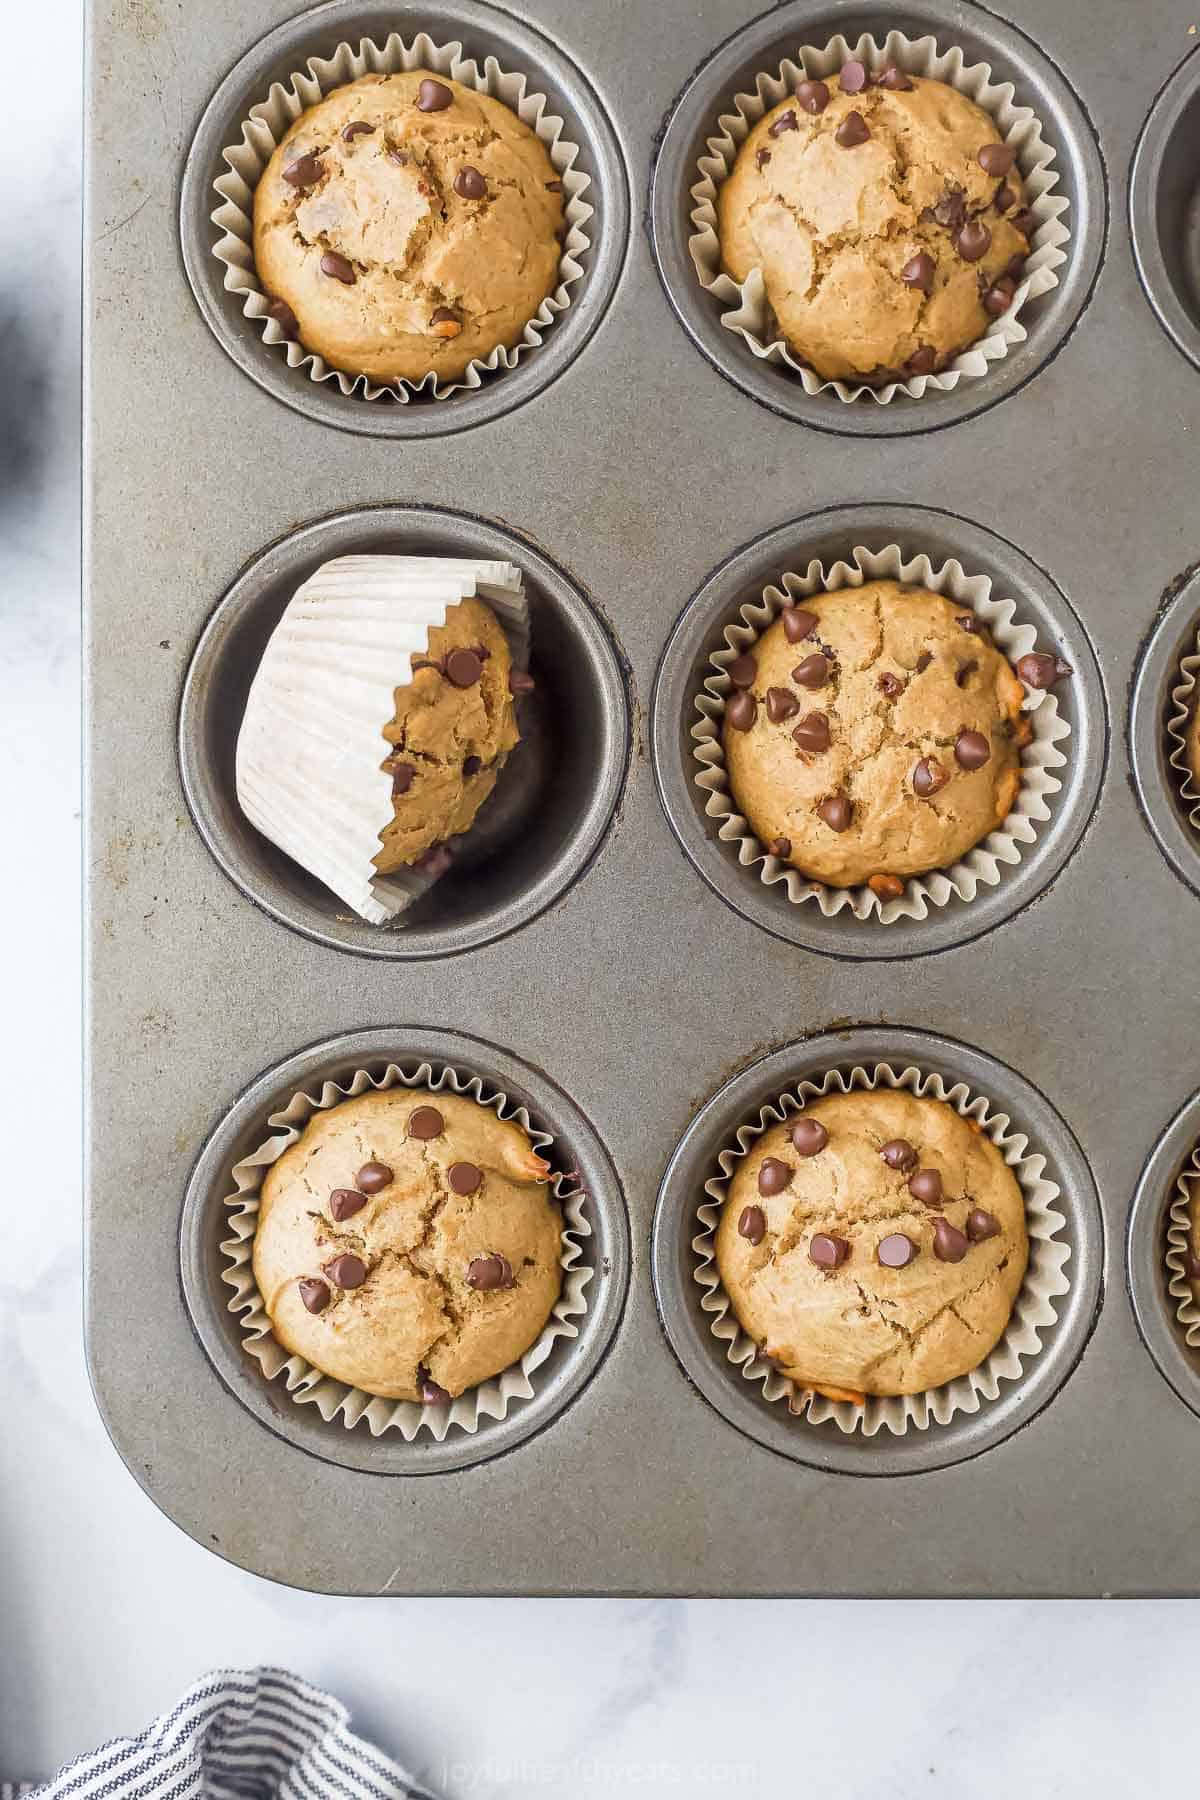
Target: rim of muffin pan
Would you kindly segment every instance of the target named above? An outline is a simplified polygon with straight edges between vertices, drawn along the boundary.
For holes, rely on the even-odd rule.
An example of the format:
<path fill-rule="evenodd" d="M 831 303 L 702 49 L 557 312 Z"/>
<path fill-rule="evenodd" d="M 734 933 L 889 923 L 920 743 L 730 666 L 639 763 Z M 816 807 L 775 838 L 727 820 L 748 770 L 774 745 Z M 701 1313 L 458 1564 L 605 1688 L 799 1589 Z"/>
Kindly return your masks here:
<path fill-rule="evenodd" d="M 1079 1362 L 1096 1323 L 1104 1292 L 1105 1234 L 1096 1182 L 1077 1138 L 1047 1097 L 1026 1078 L 984 1051 L 936 1033 L 902 1026 L 858 1026 L 821 1032 L 754 1061 L 721 1086 L 696 1114 L 672 1154 L 660 1184 L 652 1229 L 651 1272 L 661 1326 L 688 1381 L 730 1426 L 774 1453 L 823 1472 L 865 1477 L 923 1474 L 970 1460 L 1031 1423 L 1052 1401 Z M 695 1271 L 694 1239 L 706 1180 L 718 1172 L 718 1153 L 735 1139 L 737 1127 L 801 1081 L 885 1062 L 941 1075 L 948 1087 L 961 1080 L 1028 1136 L 1031 1149 L 1045 1153 L 1047 1174 L 1060 1185 L 1064 1224 L 1054 1235 L 1069 1246 L 1068 1291 L 1055 1299 L 1056 1321 L 1043 1329 L 1041 1350 L 1024 1362 L 1020 1380 L 1002 1382 L 997 1400 L 982 1400 L 978 1410 L 896 1436 L 883 1428 L 870 1438 L 857 1431 L 845 1434 L 832 1419 L 818 1425 L 791 1413 L 784 1401 L 768 1401 L 727 1357 L 727 1344 L 713 1334 Z"/>
<path fill-rule="evenodd" d="M 256 1077 L 231 1104 L 202 1147 L 186 1184 L 178 1238 L 183 1297 L 196 1335 L 225 1387 L 265 1428 L 301 1450 L 343 1467 L 382 1475 L 425 1475 L 466 1469 L 513 1449 L 548 1427 L 581 1393 L 610 1349 L 624 1308 L 630 1271 L 630 1237 L 626 1202 L 619 1178 L 598 1133 L 578 1104 L 545 1074 L 507 1050 L 463 1033 L 409 1025 L 342 1033 L 299 1050 Z M 397 1429 L 372 1437 L 289 1397 L 283 1380 L 269 1381 L 247 1352 L 241 1315 L 229 1310 L 231 1290 L 222 1278 L 229 1266 L 220 1246 L 231 1230 L 225 1199 L 234 1189 L 232 1167 L 270 1135 L 269 1115 L 286 1106 L 297 1090 L 318 1091 L 323 1082 L 344 1083 L 360 1068 L 380 1077 L 390 1062 L 408 1066 L 425 1060 L 475 1076 L 529 1111 L 532 1123 L 554 1136 L 554 1168 L 577 1171 L 592 1235 L 582 1241 L 595 1272 L 586 1290 L 587 1310 L 573 1320 L 579 1335 L 558 1339 L 535 1377 L 532 1397 L 511 1401 L 505 1419 L 482 1418 L 473 1434 L 452 1428 L 440 1442 L 424 1430 L 408 1443 Z"/>
<path fill-rule="evenodd" d="M 1108 759 L 1109 727 L 1104 684 L 1095 651 L 1080 619 L 1050 575 L 1018 548 L 989 529 L 959 516 L 917 506 L 870 503 L 830 508 L 774 527 L 731 554 L 707 577 L 676 621 L 659 663 L 651 699 L 651 740 L 657 790 L 671 828 L 691 865 L 715 893 L 743 918 L 793 945 L 850 960 L 901 959 L 936 952 L 969 942 L 1012 918 L 1063 873 L 1096 810 Z M 705 814 L 706 791 L 697 785 L 692 728 L 708 662 L 743 605 L 788 571 L 802 572 L 810 560 L 849 560 L 854 546 L 879 548 L 898 542 L 907 557 L 925 552 L 935 565 L 955 557 L 968 575 L 989 575 L 995 597 L 1013 600 L 1016 620 L 1036 627 L 1039 648 L 1062 654 L 1075 672 L 1053 690 L 1069 729 L 1059 792 L 1049 798 L 1050 819 L 1038 824 L 1036 842 L 1023 846 L 1020 863 L 1002 868 L 999 881 L 968 902 L 955 896 L 941 907 L 931 905 L 925 919 L 859 919 L 847 908 L 827 918 L 815 901 L 792 903 L 782 882 L 767 885 L 737 860 L 737 846 L 718 837 L 719 821 Z"/>
<path fill-rule="evenodd" d="M 183 166 L 179 205 L 181 244 L 185 270 L 201 314 L 225 352 L 251 380 L 277 400 L 321 424 L 376 437 L 421 439 L 455 433 L 500 417 L 542 392 L 568 367 L 596 331 L 612 299 L 625 261 L 630 235 L 629 183 L 617 134 L 591 83 L 570 56 L 521 19 L 475 0 L 435 0 L 419 9 L 378 0 L 329 0 L 282 23 L 252 46 L 225 76 L 204 110 Z M 437 42 L 461 40 L 465 55 L 479 62 L 492 55 L 506 72 L 524 73 L 564 123 L 564 135 L 580 149 L 574 166 L 591 176 L 586 198 L 594 210 L 588 229 L 592 246 L 580 257 L 585 273 L 571 286 L 572 304 L 546 329 L 542 345 L 528 347 L 515 368 L 485 373 L 481 387 L 462 390 L 440 401 L 413 393 L 405 404 L 342 394 L 335 380 L 316 382 L 262 340 L 261 331 L 242 314 L 242 295 L 225 290 L 223 266 L 212 252 L 220 232 L 210 218 L 218 203 L 212 184 L 226 170 L 221 151 L 237 138 L 241 122 L 277 81 L 285 83 L 313 57 L 328 57 L 341 42 L 386 38 L 394 30 L 409 38 L 422 30 Z"/>
<path fill-rule="evenodd" d="M 199 635 L 184 678 L 178 722 L 178 754 L 183 791 L 195 826 L 220 868 L 245 896 L 277 922 L 326 947 L 384 960 L 411 961 L 457 954 L 496 940 L 531 923 L 584 876 L 606 839 L 628 771 L 632 737 L 627 665 L 615 641 L 581 588 L 549 556 L 490 520 L 434 506 L 397 505 L 342 512 L 307 524 L 256 555 L 228 589 Z M 522 738 L 469 832 L 456 840 L 452 868 L 391 925 L 371 925 L 252 826 L 238 805 L 235 775 L 236 744 L 248 692 L 268 639 L 295 591 L 324 561 L 350 553 L 464 556 L 513 562 L 523 573 L 531 614 L 531 667 L 538 685 L 521 707 Z"/>
<path fill-rule="evenodd" d="M 1188 1347 L 1177 1313 L 1177 1302 L 1169 1291 L 1170 1272 L 1166 1264 L 1167 1232 L 1176 1182 L 1200 1140 L 1200 1092 L 1196 1092 L 1180 1107 L 1149 1155 L 1139 1178 L 1129 1215 L 1125 1246 L 1127 1290 L 1140 1337 L 1163 1378 L 1191 1411 L 1200 1417 L 1200 1353 Z"/>
<path fill-rule="evenodd" d="M 1200 894 L 1200 836 L 1188 818 L 1191 808 L 1181 793 L 1182 775 L 1168 763 L 1174 744 L 1167 736 L 1166 724 L 1173 707 L 1171 691 L 1178 684 L 1180 661 L 1195 651 L 1197 629 L 1200 624 L 1200 572 L 1194 572 L 1159 614 L 1142 644 L 1130 692 L 1128 727 L 1133 784 L 1145 821 L 1172 869 L 1188 887 Z"/>
<path fill-rule="evenodd" d="M 1129 222 L 1135 260 L 1142 286 L 1162 327 L 1189 361 L 1200 369 L 1200 167 L 1195 150 L 1200 138 L 1200 51 L 1192 51 L 1167 80 L 1153 102 L 1135 148 L 1129 184 Z"/>
<path fill-rule="evenodd" d="M 1104 165 L 1095 132 L 1081 100 L 1062 71 L 1022 30 L 967 0 L 950 10 L 925 0 L 876 0 L 867 6 L 792 0 L 759 16 L 721 43 L 700 64 L 671 106 L 660 132 L 651 178 L 649 228 L 656 266 L 669 303 L 694 345 L 721 376 L 780 417 L 821 430 L 855 436 L 890 437 L 932 431 L 976 415 L 1023 387 L 1063 348 L 1089 301 L 1101 266 L 1108 233 L 1108 199 Z M 760 359 L 722 321 L 722 305 L 698 282 L 688 247 L 696 166 L 721 114 L 732 111 L 735 94 L 753 90 L 757 74 L 774 71 L 804 43 L 823 44 L 840 33 L 852 43 L 865 31 L 881 42 L 894 29 L 912 39 L 933 35 L 940 49 L 958 45 L 969 63 L 990 63 L 995 81 L 1012 81 L 1018 103 L 1032 106 L 1057 153 L 1058 193 L 1068 199 L 1071 238 L 1055 289 L 1023 306 L 1020 317 L 1028 335 L 978 379 L 962 380 L 950 392 L 927 391 L 918 401 L 901 395 L 885 406 L 866 396 L 849 404 L 828 393 L 809 394 L 788 367 Z"/>

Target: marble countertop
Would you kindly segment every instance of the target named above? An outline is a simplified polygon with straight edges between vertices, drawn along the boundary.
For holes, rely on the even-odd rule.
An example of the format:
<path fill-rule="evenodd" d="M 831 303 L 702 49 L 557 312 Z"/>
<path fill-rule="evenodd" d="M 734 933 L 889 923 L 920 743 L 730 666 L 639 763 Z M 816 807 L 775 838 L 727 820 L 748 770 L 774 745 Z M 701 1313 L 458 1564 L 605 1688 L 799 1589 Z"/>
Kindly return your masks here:
<path fill-rule="evenodd" d="M 285 1591 L 218 1561 L 162 1518 L 118 1461 L 91 1402 L 81 1344 L 80 1196 L 76 1152 L 79 1088 L 78 428 L 79 22 L 75 0 L 46 0 L 15 18 L 19 75 L 7 94 L 9 168 L 0 207 L 0 759 L 5 1032 L 0 1048 L 0 1118 L 6 1150 L 6 1243 L 0 1277 L 0 1777 L 35 1777 L 112 1734 L 137 1729 L 207 1667 L 268 1661 L 289 1665 L 347 1700 L 357 1724 L 449 1797 L 650 1792 L 901 1796 L 968 1790 L 979 1800 L 1021 1791 L 1091 1795 L 1154 1791 L 1191 1768 L 1181 1714 L 1200 1647 L 1200 1605 L 1184 1604 L 341 1601 Z M 28 162 L 33 181 L 11 178 Z"/>

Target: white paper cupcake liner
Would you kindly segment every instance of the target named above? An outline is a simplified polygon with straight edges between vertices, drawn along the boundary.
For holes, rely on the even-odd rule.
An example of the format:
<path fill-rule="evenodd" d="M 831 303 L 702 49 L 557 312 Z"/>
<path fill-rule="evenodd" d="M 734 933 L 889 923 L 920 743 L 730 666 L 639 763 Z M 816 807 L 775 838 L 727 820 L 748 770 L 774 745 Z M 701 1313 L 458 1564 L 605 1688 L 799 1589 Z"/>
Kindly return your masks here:
<path fill-rule="evenodd" d="M 1070 1290 L 1064 1268 L 1072 1252 L 1058 1235 L 1066 1221 L 1056 1204 L 1061 1189 L 1044 1174 L 1046 1160 L 992 1103 L 960 1082 L 948 1088 L 939 1075 L 908 1066 L 898 1072 L 884 1062 L 869 1069 L 856 1065 L 847 1076 L 835 1069 L 819 1081 L 803 1081 L 741 1125 L 717 1159 L 721 1174 L 708 1180 L 696 1215 L 703 1229 L 693 1238 L 694 1274 L 713 1335 L 725 1344 L 727 1359 L 746 1381 L 761 1384 L 765 1400 L 786 1402 L 792 1412 L 818 1425 L 831 1420 L 845 1433 L 860 1432 L 868 1438 L 885 1429 L 896 1435 L 945 1424 L 959 1413 L 973 1414 L 998 1395 L 1001 1382 L 1019 1379 L 1024 1364 L 1040 1353 L 1043 1333 L 1057 1320 L 1056 1300 Z M 868 1398 L 863 1405 L 828 1399 L 787 1379 L 761 1352 L 753 1339 L 741 1328 L 720 1279 L 715 1258 L 715 1237 L 729 1182 L 738 1162 L 766 1130 L 800 1112 L 807 1102 L 827 1094 L 877 1088 L 905 1089 L 915 1095 L 944 1101 L 978 1124 L 1002 1154 L 1024 1192 L 1029 1263 L 1008 1324 L 998 1344 L 976 1369 L 939 1387 L 913 1395 Z"/>
<path fill-rule="evenodd" d="M 1200 832 L 1200 789 L 1191 768 L 1188 752 L 1188 736 L 1200 697 L 1197 693 L 1197 684 L 1200 679 L 1200 627 L 1194 639 L 1194 651 L 1182 658 L 1178 669 L 1177 680 L 1170 693 L 1171 705 L 1166 724 L 1168 743 L 1168 764 L 1177 775 L 1179 792 L 1188 807 L 1188 823 Z"/>
<path fill-rule="evenodd" d="M 360 1069 L 346 1085 L 325 1081 L 316 1095 L 297 1091 L 286 1107 L 268 1116 L 275 1133 L 231 1169 L 234 1189 L 225 1198 L 231 1234 L 220 1246 L 226 1264 L 221 1278 L 234 1292 L 227 1309 L 238 1316 L 247 1351 L 270 1382 L 281 1378 L 292 1401 L 314 1405 L 327 1422 L 338 1418 L 348 1430 L 364 1421 L 374 1437 L 396 1429 L 410 1442 L 424 1429 L 441 1442 L 453 1426 L 473 1435 L 484 1418 L 504 1420 L 512 1403 L 533 1397 L 533 1377 L 545 1363 L 557 1339 L 576 1339 L 594 1268 L 584 1260 L 584 1241 L 593 1235 L 585 1213 L 586 1195 L 567 1174 L 555 1173 L 548 1186 L 563 1208 L 562 1252 L 563 1288 L 544 1329 L 517 1363 L 446 1404 L 431 1405 L 380 1398 L 329 1377 L 301 1357 L 287 1352 L 276 1340 L 253 1271 L 253 1246 L 258 1222 L 260 1190 L 265 1173 L 299 1137 L 312 1115 L 370 1090 L 382 1092 L 398 1085 L 463 1094 L 522 1126 L 539 1155 L 552 1156 L 554 1137 L 532 1125 L 527 1111 L 474 1075 L 424 1061 L 407 1068 L 391 1063 L 379 1079 Z"/>
<path fill-rule="evenodd" d="M 224 267 L 224 289 L 242 296 L 242 314 L 261 328 L 264 344 L 283 352 L 289 367 L 304 370 L 313 382 L 335 381 L 343 395 L 406 402 L 417 393 L 443 401 L 461 390 L 480 388 L 486 376 L 516 367 L 521 357 L 540 346 L 547 331 L 572 302 L 571 288 L 581 279 L 591 241 L 587 226 L 595 210 L 584 197 L 591 178 L 575 165 L 580 149 L 564 136 L 564 121 L 550 111 L 547 96 L 530 90 L 525 74 L 504 72 L 494 57 L 485 57 L 482 68 L 464 55 L 461 42 L 438 45 L 422 31 L 409 43 L 393 31 L 382 45 L 363 37 L 356 47 L 342 42 L 329 58 L 314 57 L 285 83 L 276 82 L 240 125 L 239 139 L 221 152 L 228 170 L 212 183 L 222 202 L 210 216 L 220 233 L 212 251 Z M 273 153 L 298 116 L 332 91 L 369 74 L 392 74 L 425 68 L 505 103 L 544 144 L 563 187 L 565 230 L 557 284 L 524 328 L 518 344 L 497 347 L 484 358 L 473 359 L 458 378 L 444 383 L 432 371 L 417 384 L 402 378 L 382 384 L 337 369 L 286 336 L 267 312 L 270 299 L 258 281 L 253 252 L 253 193 Z"/>
<path fill-rule="evenodd" d="M 1169 1213 L 1165 1259 L 1168 1271 L 1168 1291 L 1175 1303 L 1176 1316 L 1189 1348 L 1200 1348 L 1200 1304 L 1197 1300 L 1197 1286 L 1187 1275 L 1187 1261 L 1191 1240 L 1191 1213 L 1196 1193 L 1200 1191 L 1200 1148 L 1199 1144 L 1192 1152 L 1188 1162 L 1177 1178 Z"/>
<path fill-rule="evenodd" d="M 761 600 L 746 602 L 724 632 L 724 646 L 710 657 L 703 685 L 694 702 L 699 719 L 691 728 L 697 785 L 706 792 L 705 814 L 720 821 L 717 835 L 722 842 L 735 845 L 741 867 L 756 867 L 764 886 L 782 885 L 792 904 L 816 903 L 827 918 L 848 910 L 857 918 L 877 917 L 885 925 L 901 919 L 925 919 L 931 906 L 973 900 L 981 887 L 995 887 L 1007 867 L 1015 866 L 1051 815 L 1051 800 L 1063 785 L 1056 772 L 1067 764 L 1062 745 L 1071 733 L 1052 692 L 1027 689 L 1022 711 L 1031 724 L 1032 741 L 1021 753 L 1022 781 L 1012 810 L 1004 822 L 951 867 L 908 879 L 902 896 L 884 901 L 868 887 L 837 888 L 813 881 L 766 851 L 737 807 L 729 785 L 722 734 L 726 698 L 731 689 L 727 665 L 751 647 L 786 604 L 819 593 L 887 578 L 943 594 L 970 610 L 986 625 L 996 647 L 1012 662 L 1036 647 L 1036 629 L 1017 620 L 1014 601 L 994 598 L 989 576 L 967 574 L 955 559 L 935 567 L 924 553 L 905 560 L 899 546 L 891 544 L 875 552 L 858 545 L 851 550 L 852 562 L 839 561 L 827 568 L 814 558 L 803 573 L 788 573 L 765 589 Z"/>
<path fill-rule="evenodd" d="M 382 731 L 395 715 L 395 689 L 411 680 L 411 658 L 425 654 L 430 629 L 444 624 L 448 607 L 471 595 L 486 601 L 503 625 L 517 669 L 528 666 L 530 618 L 520 570 L 505 562 L 397 556 L 344 556 L 325 563 L 297 590 L 269 641 L 250 689 L 236 750 L 236 787 L 239 804 L 252 824 L 371 924 L 392 922 L 431 886 L 435 877 L 416 867 L 381 876 L 372 867 L 382 832 L 394 818 L 390 782 L 380 765 L 390 749 Z"/>
<path fill-rule="evenodd" d="M 1065 260 L 1070 233 L 1064 219 L 1070 201 L 1055 191 L 1060 177 L 1052 166 L 1058 153 L 1045 140 L 1033 109 L 1016 104 L 1013 84 L 993 82 L 990 64 L 966 64 L 960 48 L 940 52 L 933 36 L 912 40 L 893 30 L 880 46 L 870 34 L 863 34 L 853 46 L 841 34 L 820 48 L 808 44 L 780 64 L 777 74 L 759 74 L 753 92 L 734 95 L 732 111 L 719 116 L 717 134 L 709 138 L 691 190 L 693 232 L 688 244 L 700 284 L 722 304 L 722 325 L 739 336 L 755 357 L 789 367 L 809 394 L 832 393 L 845 403 L 867 395 L 884 406 L 900 395 L 919 400 L 927 391 L 951 391 L 961 382 L 980 378 L 1028 335 L 1018 316 L 1025 303 L 1058 286 L 1057 270 Z M 754 269 L 741 285 L 722 271 L 716 202 L 718 189 L 731 172 L 738 152 L 755 124 L 805 79 L 827 79 L 851 59 L 860 60 L 872 73 L 891 62 L 911 74 L 938 79 L 966 95 L 992 117 L 1003 140 L 1013 147 L 1034 218 L 1030 255 L 1011 307 L 943 371 L 879 385 L 827 380 L 798 361 L 776 329 L 761 273 Z"/>

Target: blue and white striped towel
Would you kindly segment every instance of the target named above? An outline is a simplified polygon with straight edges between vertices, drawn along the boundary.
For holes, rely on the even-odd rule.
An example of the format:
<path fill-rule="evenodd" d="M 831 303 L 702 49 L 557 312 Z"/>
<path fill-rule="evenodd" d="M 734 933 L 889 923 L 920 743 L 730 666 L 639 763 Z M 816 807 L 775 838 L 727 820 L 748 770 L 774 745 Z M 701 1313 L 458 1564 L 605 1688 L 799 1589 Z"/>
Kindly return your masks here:
<path fill-rule="evenodd" d="M 68 1765 L 44 1785 L 0 1784 L 0 1800 L 151 1800 L 435 1800 L 430 1791 L 383 1754 L 348 1730 L 348 1710 L 326 1693 L 285 1670 L 263 1668 L 247 1671 L 219 1670 L 198 1681 L 175 1706 L 136 1737 L 115 1739 Z"/>

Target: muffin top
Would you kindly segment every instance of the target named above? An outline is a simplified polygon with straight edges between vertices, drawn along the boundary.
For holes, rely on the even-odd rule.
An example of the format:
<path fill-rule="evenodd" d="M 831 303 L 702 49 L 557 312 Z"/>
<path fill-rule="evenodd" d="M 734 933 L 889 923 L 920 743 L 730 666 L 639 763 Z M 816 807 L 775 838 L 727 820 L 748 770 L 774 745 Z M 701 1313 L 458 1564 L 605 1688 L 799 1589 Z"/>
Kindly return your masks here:
<path fill-rule="evenodd" d="M 285 330 L 337 369 L 383 382 L 401 377 L 417 382 L 432 371 L 445 380 L 460 376 L 470 362 L 516 340 L 557 281 L 563 213 L 562 186 L 541 141 L 506 105 L 450 80 L 421 72 L 368 76 L 335 90 L 296 120 L 272 156 L 254 195 L 254 250 L 257 272 Z"/>
<path fill-rule="evenodd" d="M 885 580 L 818 594 L 784 609 L 746 654 L 730 664 L 731 687 L 724 716 L 724 748 L 732 797 L 763 846 L 811 878 L 837 887 L 868 883 L 884 898 L 898 896 L 904 877 L 951 865 L 1007 817 L 1020 785 L 1020 749 L 1028 736 L 1028 721 L 1020 717 L 1024 687 L 970 609 L 926 590 Z"/>
<path fill-rule="evenodd" d="M 452 836 L 466 831 L 495 785 L 499 771 L 519 736 L 510 684 L 511 662 L 507 639 L 494 613 L 483 601 L 470 597 L 446 608 L 445 625 L 429 629 L 427 658 L 413 657 L 411 682 L 395 690 L 395 714 L 382 733 L 393 748 L 381 765 L 392 781 L 393 818 L 381 834 L 381 848 L 373 861 L 383 875 L 415 861 Z"/>
<path fill-rule="evenodd" d="M 1002 1336 L 1023 1279 L 1028 1253 L 1023 1196 L 1015 1178 L 991 1140 L 947 1104 L 901 1091 L 877 1090 L 822 1097 L 757 1139 L 731 1178 L 717 1233 L 715 1261 L 740 1325 L 796 1384 L 842 1399 L 914 1393 L 938 1386 L 977 1367 Z"/>
<path fill-rule="evenodd" d="M 527 1350 L 545 1326 L 561 1289 L 561 1214 L 546 1186 L 550 1170 L 522 1129 L 466 1096 L 401 1087 L 366 1093 L 313 1115 L 297 1141 L 270 1168 L 263 1183 L 253 1259 L 255 1277 L 278 1343 L 336 1379 L 386 1398 L 433 1401 L 458 1394 L 505 1369 Z"/>
<path fill-rule="evenodd" d="M 884 381 L 940 370 L 1011 305 L 1033 229 L 1019 172 L 991 117 L 965 95 L 942 82 L 889 69 L 875 78 L 854 61 L 826 82 L 807 81 L 754 125 L 718 195 L 719 235 L 725 272 L 740 284 L 758 267 L 781 332 L 798 358 L 828 379 Z"/>

